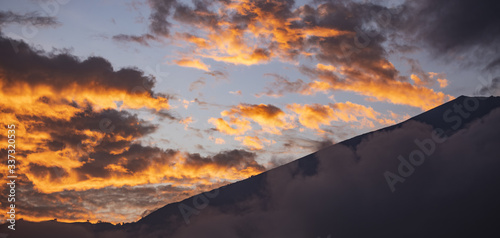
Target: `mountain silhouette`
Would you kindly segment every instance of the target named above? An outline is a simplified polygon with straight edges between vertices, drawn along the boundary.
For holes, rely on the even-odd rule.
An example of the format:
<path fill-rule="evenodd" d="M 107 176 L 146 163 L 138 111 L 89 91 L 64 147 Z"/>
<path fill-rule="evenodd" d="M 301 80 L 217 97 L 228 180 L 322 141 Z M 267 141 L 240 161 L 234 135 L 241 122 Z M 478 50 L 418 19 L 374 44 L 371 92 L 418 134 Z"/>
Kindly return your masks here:
<path fill-rule="evenodd" d="M 398 124 L 351 138 L 286 164 L 247 179 L 170 204 L 154 211 L 136 222 L 121 225 L 80 223 L 40 222 L 18 221 L 15 232 L 7 232 L 13 237 L 176 237 L 232 237 L 285 237 L 289 238 L 346 237 L 499 237 L 498 228 L 500 217 L 500 97 L 468 97 L 462 96 Z M 5 223 L 1 228 L 0 233 L 7 231 Z"/>

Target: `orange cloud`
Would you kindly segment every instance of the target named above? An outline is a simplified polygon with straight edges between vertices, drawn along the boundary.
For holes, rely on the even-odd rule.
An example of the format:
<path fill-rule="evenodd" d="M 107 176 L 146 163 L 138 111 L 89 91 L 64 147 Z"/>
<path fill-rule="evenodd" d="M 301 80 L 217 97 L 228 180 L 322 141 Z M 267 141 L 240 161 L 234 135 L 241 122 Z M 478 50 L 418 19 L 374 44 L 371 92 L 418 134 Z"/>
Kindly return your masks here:
<path fill-rule="evenodd" d="M 368 96 L 380 101 L 386 101 L 395 104 L 399 104 L 412 106 L 427 110 L 439 105 L 454 98 L 441 92 L 437 92 L 430 88 L 418 85 L 414 85 L 408 82 L 386 79 L 377 75 L 362 75 L 359 71 L 352 68 L 342 67 L 338 73 L 347 77 L 343 79 L 341 79 L 330 71 L 319 68 L 315 70 L 305 69 L 306 72 L 320 79 L 310 83 L 308 93 L 321 91 L 326 92 L 329 90 L 337 90 L 352 91 L 362 95 Z M 415 76 L 414 79 L 419 82 L 419 78 Z"/>
<path fill-rule="evenodd" d="M 282 130 L 290 129 L 295 127 L 292 122 L 293 118 L 288 115 L 278 108 L 272 105 L 261 104 L 257 105 L 253 104 L 241 104 L 234 107 L 229 110 L 221 112 L 221 116 L 228 116 L 231 118 L 239 118 L 237 117 L 245 118 L 251 120 L 255 122 L 262 127 L 263 131 L 268 133 L 280 135 Z"/>
<path fill-rule="evenodd" d="M 242 94 L 241 90 L 236 90 L 238 91 L 231 91 L 228 93 L 235 95 L 241 95 Z"/>
<path fill-rule="evenodd" d="M 211 136 L 209 136 L 209 138 L 210 140 L 215 142 L 215 144 L 225 144 L 225 140 L 222 138 L 218 138 Z"/>
<path fill-rule="evenodd" d="M 224 120 L 225 119 L 219 118 L 210 118 L 207 122 L 211 123 L 216 126 L 216 129 L 222 133 L 229 135 L 240 135 L 251 129 L 250 122 L 246 120 L 243 119 L 233 118 L 230 119 L 229 123 Z M 231 127 L 233 126 L 237 128 L 235 128 Z"/>
<path fill-rule="evenodd" d="M 191 155 L 180 152 L 170 152 L 167 154 L 159 152 L 151 155 L 156 157 L 151 158 L 135 157 L 123 157 L 115 162 L 107 165 L 102 168 L 107 174 L 105 178 L 92 176 L 87 176 L 83 180 L 80 169 L 93 162 L 78 161 L 78 151 L 74 149 L 65 149 L 55 153 L 48 151 L 30 154 L 22 161 L 27 165 L 19 169 L 19 173 L 25 175 L 35 186 L 40 192 L 49 193 L 70 190 L 80 191 L 84 190 L 109 187 L 133 186 L 146 184 L 167 183 L 177 186 L 210 185 L 214 179 L 235 181 L 234 180 L 242 179 L 263 171 L 263 166 L 259 169 L 254 168 L 250 169 L 245 167 L 239 168 L 213 163 L 209 161 L 201 165 L 194 167 L 192 163 L 186 161 L 186 157 Z M 136 160 L 141 161 L 143 169 L 131 168 L 129 164 Z M 46 169 L 48 173 L 32 173 L 33 165 Z M 50 173 L 52 168 L 56 168 L 59 172 L 58 177 L 54 177 Z M 135 147 L 126 150 L 116 156 L 122 156 L 130 153 Z"/>
<path fill-rule="evenodd" d="M 55 194 L 64 191 L 69 194 L 78 194 L 82 196 L 96 190 L 105 191 L 122 188 L 126 186 L 137 187 L 153 184 L 169 184 L 174 189 L 191 188 L 183 194 L 171 198 L 180 198 L 197 190 L 219 183 L 238 180 L 262 172 L 265 168 L 255 161 L 256 155 L 249 152 L 238 150 L 220 152 L 214 155 L 205 157 L 176 150 L 165 150 L 155 147 L 142 145 L 140 139 L 154 132 L 158 126 L 131 113 L 126 109 L 146 109 L 156 115 L 160 115 L 170 108 L 168 96 L 157 94 L 152 90 L 155 80 L 136 69 L 127 69 L 114 70 L 111 64 L 98 56 L 81 61 L 72 55 L 47 55 L 33 50 L 25 43 L 15 42 L 21 53 L 15 53 L 10 41 L 2 38 L 0 42 L 0 49 L 9 60 L 0 62 L 0 126 L 6 128 L 8 124 L 16 124 L 16 141 L 22 162 L 16 171 L 23 183 L 23 194 L 27 194 L 25 208 L 41 197 L 50 197 L 45 204 L 68 204 L 67 195 L 59 197 Z M 88 219 L 99 219 L 102 215 L 89 210 L 80 203 L 81 207 L 73 207 L 84 212 L 66 212 L 67 206 L 50 213 L 52 217 L 64 217 L 70 221 L 80 221 Z M 20 217 L 33 220 L 46 219 L 45 213 L 35 213 L 20 207 Z M 0 145 L 6 149 L 6 135 L 0 135 Z M 185 125 L 192 123 L 193 119 L 189 117 L 179 121 Z M 234 119 L 229 122 L 245 124 L 243 120 Z M 247 127 L 241 130 L 250 130 L 250 122 L 246 122 Z M 118 220 L 131 218 L 116 216 Z M 0 174 L 6 176 L 5 169 Z M 128 210 L 141 209 L 137 207 Z"/>
<path fill-rule="evenodd" d="M 449 80 L 445 79 L 438 78 L 437 80 L 439 84 L 440 87 L 443 88 L 447 87 L 448 85 L 448 81 Z"/>
<path fill-rule="evenodd" d="M 419 85 L 423 84 L 422 80 L 416 75 L 415 74 L 411 74 L 410 78 L 413 80 L 415 85 Z"/>
<path fill-rule="evenodd" d="M 203 38 L 195 36 L 191 34 L 186 33 L 182 34 L 177 33 L 176 36 L 181 40 L 186 41 L 190 43 L 195 44 L 197 48 L 207 48 L 208 46 L 209 45 L 207 40 Z"/>
<path fill-rule="evenodd" d="M 245 137 L 239 136 L 241 137 L 235 137 L 235 140 L 243 142 L 242 143 L 242 144 L 248 147 L 252 150 L 259 150 L 263 149 L 265 143 L 266 144 L 272 144 L 277 143 L 273 140 L 269 140 L 265 138 L 260 138 L 256 136 L 243 136 Z"/>
<path fill-rule="evenodd" d="M 186 130 L 187 130 L 187 129 L 189 125 L 189 124 L 193 122 L 193 118 L 192 117 L 189 117 L 185 118 L 179 121 L 179 123 L 180 123 L 184 125 Z"/>
<path fill-rule="evenodd" d="M 314 104 L 307 105 L 293 104 L 287 105 L 287 108 L 297 114 L 300 123 L 304 126 L 310 129 L 313 129 L 319 132 L 324 132 L 319 128 L 323 125 L 331 125 L 331 121 L 354 122 L 359 122 L 359 128 L 367 127 L 372 128 L 374 127 L 373 120 L 381 124 L 389 124 L 393 122 L 392 120 L 384 118 L 383 119 L 380 113 L 375 111 L 373 108 L 353 103 L 348 101 L 344 103 L 338 103 L 326 105 Z"/>
<path fill-rule="evenodd" d="M 192 59 L 185 58 L 178 60 L 174 60 L 173 62 L 179 66 L 188 67 L 200 69 L 205 71 L 209 71 L 209 66 L 197 59 Z"/>
<path fill-rule="evenodd" d="M 177 33 L 176 38 L 195 45 L 192 55 L 238 65 L 253 65 L 268 62 L 274 58 L 278 58 L 282 60 L 287 61 L 299 54 L 310 56 L 315 53 L 308 52 L 307 47 L 303 47 L 306 40 L 313 37 L 318 38 L 325 38 L 346 35 L 353 35 L 352 32 L 322 26 L 306 25 L 302 27 L 296 27 L 295 23 L 305 21 L 302 17 L 291 13 L 280 15 L 289 11 L 289 6 L 279 1 L 269 1 L 265 7 L 261 2 L 241 0 L 225 3 L 218 3 L 216 12 L 205 10 L 196 10 L 187 8 L 177 15 L 177 20 L 188 25 L 199 29 L 198 36 L 186 33 Z M 239 19 L 244 19 L 245 27 L 227 17 L 235 14 L 239 15 Z M 200 19 L 198 21 L 192 19 Z"/>
<path fill-rule="evenodd" d="M 332 108 L 327 105 L 321 105 L 317 104 L 307 105 L 291 104 L 286 107 L 299 115 L 299 122 L 304 126 L 308 128 L 318 130 L 321 125 L 330 125 L 330 122 L 334 120 L 339 120 L 335 116 Z"/>
<path fill-rule="evenodd" d="M 318 63 L 316 67 L 318 68 L 316 69 L 327 71 L 335 71 L 337 70 L 336 67 L 335 67 L 331 65 L 326 65 L 319 63 Z"/>

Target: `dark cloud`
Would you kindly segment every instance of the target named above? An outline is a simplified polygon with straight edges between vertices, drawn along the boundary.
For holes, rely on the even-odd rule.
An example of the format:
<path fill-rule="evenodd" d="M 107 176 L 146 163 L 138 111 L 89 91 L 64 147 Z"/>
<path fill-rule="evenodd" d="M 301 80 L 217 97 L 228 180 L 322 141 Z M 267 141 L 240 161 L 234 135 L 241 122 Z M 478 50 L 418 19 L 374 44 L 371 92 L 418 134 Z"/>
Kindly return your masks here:
<path fill-rule="evenodd" d="M 167 18 L 170 16 L 171 10 L 173 8 L 177 5 L 177 0 L 148 0 L 148 2 L 151 7 L 152 11 L 149 18 L 150 21 L 149 26 L 149 33 L 139 35 L 119 34 L 112 37 L 113 40 L 121 42 L 133 42 L 138 43 L 144 46 L 150 46 L 150 41 L 157 41 L 161 40 L 161 37 L 170 37 L 170 29 L 171 24 Z M 134 8 L 136 6 L 131 6 Z"/>
<path fill-rule="evenodd" d="M 159 36 L 169 36 L 169 28 L 171 24 L 167 19 L 170 14 L 171 8 L 177 4 L 176 0 L 149 0 L 149 4 L 151 5 L 152 11 L 150 18 L 150 28 L 151 32 Z"/>
<path fill-rule="evenodd" d="M 313 81 L 323 81 L 321 85 L 289 81 L 285 79 L 278 79 L 276 83 L 284 83 L 275 90 L 268 90 L 259 95 L 279 96 L 286 92 L 291 91 L 309 94 L 318 91 L 328 92 L 337 90 L 350 91 L 366 96 L 370 100 L 377 100 L 429 109 L 453 98 L 449 95 L 436 91 L 431 87 L 436 79 L 429 77 L 416 60 L 408 60 L 414 74 L 420 78 L 420 84 L 409 81 L 410 75 L 401 74 L 389 60 L 390 53 L 413 52 L 417 50 L 428 50 L 442 57 L 465 62 L 464 53 L 475 51 L 475 55 L 488 60 L 483 64 L 494 63 L 498 50 L 499 20 L 495 13 L 498 4 L 488 1 L 475 4 L 464 1 L 455 2 L 447 0 L 414 2 L 408 1 L 396 5 L 381 1 L 373 2 L 319 1 L 314 4 L 296 5 L 294 1 L 283 0 L 238 2 L 226 1 L 200 1 L 189 3 L 152 2 L 151 25 L 156 25 L 162 29 L 167 29 L 170 23 L 166 19 L 170 17 L 182 25 L 200 29 L 197 33 L 177 33 L 182 40 L 197 45 L 185 54 L 229 63 L 250 65 L 264 63 L 276 58 L 285 61 L 296 60 L 298 56 L 305 56 L 335 70 L 326 74 L 305 69 L 310 67 L 305 65 L 301 66 L 302 71 Z M 252 39 L 241 38 L 240 35 L 254 35 Z M 420 98 L 408 95 L 425 95 Z M 385 94 L 383 88 L 388 90 Z"/>
<path fill-rule="evenodd" d="M 194 9 L 183 3 L 178 3 L 176 7 L 173 15 L 173 19 L 180 22 L 195 25 L 199 25 L 210 28 L 217 28 L 218 26 L 219 17 L 217 13 L 209 10 L 211 6 L 216 4 L 218 1 L 196 0 L 192 1 L 194 5 Z"/>
<path fill-rule="evenodd" d="M 494 60 L 488 64 L 485 68 L 485 70 L 492 71 L 497 69 L 500 68 L 500 58 L 498 58 Z"/>
<path fill-rule="evenodd" d="M 178 116 L 176 115 L 174 115 L 174 113 L 168 110 L 159 110 L 161 111 L 154 112 L 154 114 L 160 116 L 161 119 L 165 119 L 164 118 L 172 120 L 172 121 L 179 120 Z"/>
<path fill-rule="evenodd" d="M 140 35 L 140 36 L 127 35 L 123 34 L 119 34 L 112 37 L 112 39 L 121 42 L 135 42 L 145 46 L 150 46 L 149 42 L 147 41 L 151 40 L 155 40 L 156 39 L 153 35 L 149 34 Z"/>
<path fill-rule="evenodd" d="M 15 13 L 11 11 L 0 11 L 0 27 L 4 24 L 15 23 L 24 25 L 29 24 L 37 26 L 54 26 L 59 24 L 59 23 L 54 17 L 50 17 L 40 16 L 38 12 L 31 12 L 23 14 Z"/>
<path fill-rule="evenodd" d="M 197 167 L 208 164 L 214 164 L 218 166 L 230 168 L 237 168 L 242 169 L 253 168 L 261 172 L 265 171 L 265 169 L 262 165 L 258 164 L 255 160 L 257 157 L 255 153 L 250 152 L 243 150 L 231 150 L 229 151 L 223 151 L 216 154 L 212 156 L 207 157 L 203 157 L 198 154 L 189 154 L 187 164 Z"/>
<path fill-rule="evenodd" d="M 495 77 L 497 78 L 493 78 L 489 84 L 481 86 L 476 93 L 476 94 L 480 95 L 493 96 L 500 96 L 500 77 Z"/>
<path fill-rule="evenodd" d="M 13 48 L 9 39 L 3 37 L 0 41 L 0 53 L 4 56 L 0 58 L 0 66 L 2 69 L 3 80 L 10 83 L 10 87 L 15 85 L 15 82 L 26 82 L 32 87 L 43 85 L 47 85 L 59 91 L 72 85 L 83 87 L 91 85 L 98 88 L 102 88 L 123 90 L 132 93 L 135 87 L 142 87 L 143 91 L 152 94 L 151 88 L 155 85 L 155 79 L 144 75 L 143 72 L 133 68 L 125 68 L 115 71 L 112 65 L 106 59 L 99 57 L 91 57 L 82 61 L 73 55 L 63 54 L 53 55 L 34 50 L 24 42 L 17 42 L 18 54 Z M 28 71 L 24 69 L 31 69 Z M 74 80 L 68 80 L 70 78 Z"/>
<path fill-rule="evenodd" d="M 451 0 L 426 0 L 422 1 L 408 1 L 404 4 L 407 9 L 406 13 L 402 16 L 404 20 L 400 24 L 400 28 L 405 31 L 407 39 L 418 44 L 422 43 L 430 47 L 435 56 L 447 59 L 460 57 L 461 59 L 470 63 L 478 60 L 483 63 L 490 63 L 483 60 L 485 59 L 490 61 L 497 57 L 499 51 L 500 33 L 500 17 L 497 13 L 500 8 L 500 3 L 497 1 L 481 1 L 477 2 L 464 0 L 455 1 Z M 474 55 L 473 61 L 469 58 Z"/>
<path fill-rule="evenodd" d="M 316 140 L 290 136 L 290 138 L 286 139 L 284 144 L 283 145 L 285 150 L 300 147 L 309 151 L 317 151 L 325 148 L 334 144 L 332 140 L 330 139 L 325 138 L 322 140 Z"/>

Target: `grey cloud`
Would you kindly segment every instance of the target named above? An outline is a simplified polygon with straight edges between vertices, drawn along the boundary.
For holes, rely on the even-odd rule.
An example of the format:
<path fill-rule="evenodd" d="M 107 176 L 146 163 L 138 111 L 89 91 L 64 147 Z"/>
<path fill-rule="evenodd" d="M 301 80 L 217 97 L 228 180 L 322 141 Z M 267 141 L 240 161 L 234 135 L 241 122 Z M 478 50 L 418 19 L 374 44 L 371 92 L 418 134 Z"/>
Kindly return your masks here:
<path fill-rule="evenodd" d="M 500 96 L 500 77 L 495 77 L 497 78 L 493 78 L 489 84 L 481 86 L 476 93 L 476 94 L 480 95 L 495 96 Z"/>
<path fill-rule="evenodd" d="M 119 34 L 114 36 L 113 35 L 112 39 L 121 42 L 135 42 L 145 46 L 150 46 L 150 45 L 148 41 L 150 40 L 154 40 L 156 39 L 154 36 L 150 34 L 146 34 L 138 36 L 121 34 Z"/>
<path fill-rule="evenodd" d="M 15 13 L 11 11 L 0 11 L 0 26 L 3 24 L 13 23 L 22 24 L 31 24 L 37 26 L 54 26 L 59 24 L 59 22 L 53 17 L 48 17 L 40 16 L 38 12 L 31 12 L 23 14 Z"/>
<path fill-rule="evenodd" d="M 499 51 L 500 31 L 500 17 L 497 12 L 500 8 L 499 2 L 490 0 L 482 1 L 473 1 L 461 0 L 457 1 L 447 0 L 426 0 L 424 1 L 406 1 L 404 5 L 406 6 L 408 10 L 401 21 L 400 28 L 405 32 L 407 39 L 413 39 L 413 42 L 421 45 L 430 46 L 433 54 L 437 57 L 448 59 L 462 55 L 467 56 L 464 60 L 475 65 L 476 61 L 487 64 L 497 57 Z"/>

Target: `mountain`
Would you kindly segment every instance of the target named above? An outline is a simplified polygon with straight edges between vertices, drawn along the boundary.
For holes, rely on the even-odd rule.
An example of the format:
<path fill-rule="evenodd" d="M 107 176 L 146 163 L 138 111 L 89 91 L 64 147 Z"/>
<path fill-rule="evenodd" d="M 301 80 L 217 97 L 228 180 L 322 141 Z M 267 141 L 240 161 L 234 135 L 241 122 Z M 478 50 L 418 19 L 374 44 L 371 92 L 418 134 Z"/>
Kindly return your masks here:
<path fill-rule="evenodd" d="M 136 222 L 117 226 L 105 224 L 43 222 L 39 223 L 19 221 L 14 237 L 114 237 L 229 237 L 274 237 L 301 238 L 336 237 L 499 237 L 500 205 L 500 97 L 468 97 L 462 96 L 401 123 L 346 140 L 284 165 L 241 181 L 167 205 L 153 212 Z"/>

